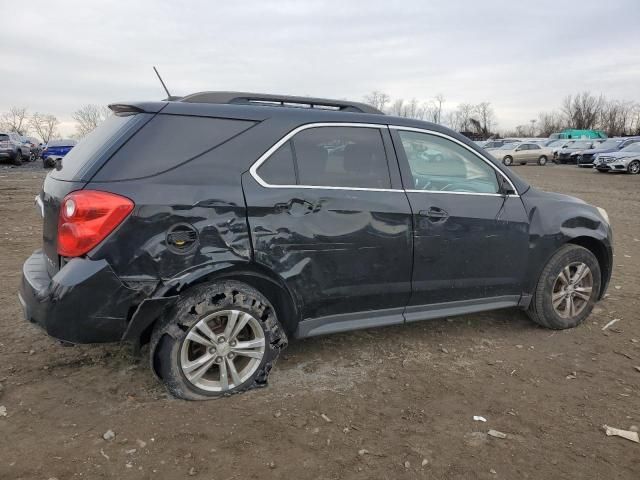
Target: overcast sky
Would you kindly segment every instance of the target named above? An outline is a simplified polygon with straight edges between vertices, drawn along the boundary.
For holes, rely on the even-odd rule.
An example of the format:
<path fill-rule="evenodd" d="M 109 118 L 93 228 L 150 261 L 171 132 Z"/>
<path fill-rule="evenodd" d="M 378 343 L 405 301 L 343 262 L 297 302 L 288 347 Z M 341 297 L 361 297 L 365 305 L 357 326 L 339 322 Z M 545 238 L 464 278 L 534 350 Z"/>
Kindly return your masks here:
<path fill-rule="evenodd" d="M 500 130 L 527 123 L 541 111 L 557 108 L 565 95 L 584 90 L 614 98 L 640 101 L 640 0 L 468 1 L 278 1 L 123 1 L 101 2 L 76 1 L 2 0 L 3 20 L 0 29 L 0 113 L 12 106 L 27 106 L 30 110 L 56 114 L 64 122 L 63 133 L 72 133 L 71 115 L 81 104 L 106 104 L 114 101 L 160 99 L 165 96 L 151 68 L 157 64 L 172 94 L 179 95 L 205 90 L 235 90 L 358 99 L 372 90 L 381 90 L 396 98 L 427 100 L 443 93 L 447 110 L 462 102 L 492 102 Z"/>

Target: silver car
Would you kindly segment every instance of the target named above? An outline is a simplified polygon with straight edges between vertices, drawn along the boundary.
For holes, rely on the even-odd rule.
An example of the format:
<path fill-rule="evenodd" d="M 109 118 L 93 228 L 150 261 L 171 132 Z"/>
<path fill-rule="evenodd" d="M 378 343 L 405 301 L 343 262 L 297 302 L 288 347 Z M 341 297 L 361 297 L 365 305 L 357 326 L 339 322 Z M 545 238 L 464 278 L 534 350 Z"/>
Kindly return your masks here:
<path fill-rule="evenodd" d="M 614 152 L 598 154 L 594 160 L 594 168 L 600 172 L 617 171 L 626 172 L 632 174 L 640 174 L 640 143 L 633 143 L 618 151 Z"/>
<path fill-rule="evenodd" d="M 8 160 L 15 165 L 21 165 L 23 161 L 29 160 L 30 156 L 30 147 L 25 143 L 23 138 L 18 133 L 12 132 L 0 132 L 0 160 Z"/>
<path fill-rule="evenodd" d="M 498 148 L 488 150 L 494 157 L 505 165 L 509 166 L 515 163 L 523 165 L 529 163 L 536 163 L 542 166 L 546 165 L 547 161 L 552 158 L 552 153 L 551 149 L 542 146 L 536 143 L 528 142 L 514 143 L 506 144 Z"/>

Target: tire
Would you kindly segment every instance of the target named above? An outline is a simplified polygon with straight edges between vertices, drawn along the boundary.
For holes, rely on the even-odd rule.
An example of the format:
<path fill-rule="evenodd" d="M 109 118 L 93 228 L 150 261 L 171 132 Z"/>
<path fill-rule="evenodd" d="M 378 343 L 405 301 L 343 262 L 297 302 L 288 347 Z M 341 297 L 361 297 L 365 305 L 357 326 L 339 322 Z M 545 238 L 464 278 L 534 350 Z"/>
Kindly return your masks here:
<path fill-rule="evenodd" d="M 636 175 L 640 173 L 640 160 L 634 160 L 628 165 L 627 169 L 628 173 Z"/>
<path fill-rule="evenodd" d="M 151 341 L 151 365 L 172 396 L 186 400 L 204 400 L 239 393 L 253 388 L 266 386 L 269 373 L 280 353 L 287 345 L 287 336 L 277 319 L 276 312 L 266 297 L 252 287 L 236 281 L 223 281 L 219 283 L 197 286 L 185 293 L 171 310 L 160 319 L 154 329 Z M 238 325 L 242 325 L 239 331 L 234 333 Z M 242 348 L 237 345 L 244 342 L 246 346 Z M 203 340 L 210 343 L 205 346 Z"/>
<path fill-rule="evenodd" d="M 575 327 L 583 322 L 590 314 L 599 296 L 601 285 L 601 273 L 598 261 L 594 255 L 587 249 L 577 245 L 567 244 L 560 248 L 551 258 L 543 269 L 527 313 L 530 318 L 538 324 L 547 328 L 559 330 Z M 583 272 L 585 276 L 581 281 L 575 283 L 572 288 L 570 282 L 578 278 L 579 264 L 588 267 L 588 273 Z M 569 268 L 569 275 L 564 274 L 569 281 L 565 283 L 559 279 L 562 272 Z M 571 302 L 575 307 L 575 311 L 571 310 L 566 297 L 571 297 Z M 556 303 L 554 307 L 554 298 Z"/>
<path fill-rule="evenodd" d="M 513 158 L 510 156 L 505 156 L 503 159 L 503 164 L 506 166 L 508 166 L 512 165 L 513 161 Z"/>
<path fill-rule="evenodd" d="M 14 165 L 18 166 L 22 165 L 22 152 L 19 150 L 18 150 L 12 162 Z"/>
<path fill-rule="evenodd" d="M 539 166 L 545 166 L 547 162 L 547 157 L 543 155 L 544 156 L 540 156 L 537 162 Z"/>

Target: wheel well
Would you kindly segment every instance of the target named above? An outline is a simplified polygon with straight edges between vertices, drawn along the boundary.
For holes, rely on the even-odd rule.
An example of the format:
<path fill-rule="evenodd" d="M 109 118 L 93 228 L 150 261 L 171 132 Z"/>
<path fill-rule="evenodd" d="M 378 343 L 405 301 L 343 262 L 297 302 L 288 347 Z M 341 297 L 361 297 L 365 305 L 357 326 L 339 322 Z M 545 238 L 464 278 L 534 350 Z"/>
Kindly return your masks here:
<path fill-rule="evenodd" d="M 571 239 L 568 243 L 577 245 L 587 249 L 593 253 L 599 264 L 601 272 L 601 281 L 602 289 L 604 289 L 606 282 L 610 275 L 611 264 L 609 264 L 607 252 L 606 248 L 603 243 L 596 239 L 591 237 L 582 236 Z"/>
<path fill-rule="evenodd" d="M 282 285 L 276 280 L 261 272 L 249 271 L 231 271 L 215 277 L 215 279 L 234 280 L 245 283 L 255 288 L 266 297 L 276 310 L 277 316 L 288 336 L 293 336 L 298 324 L 298 311 L 291 295 L 286 286 Z"/>
<path fill-rule="evenodd" d="M 278 319 L 286 331 L 287 335 L 294 334 L 299 320 L 299 312 L 292 294 L 283 281 L 267 269 L 255 264 L 246 264 L 232 267 L 206 274 L 187 284 L 173 287 L 163 292 L 161 296 L 179 295 L 195 285 L 223 280 L 235 280 L 248 284 L 266 296 L 276 310 Z"/>

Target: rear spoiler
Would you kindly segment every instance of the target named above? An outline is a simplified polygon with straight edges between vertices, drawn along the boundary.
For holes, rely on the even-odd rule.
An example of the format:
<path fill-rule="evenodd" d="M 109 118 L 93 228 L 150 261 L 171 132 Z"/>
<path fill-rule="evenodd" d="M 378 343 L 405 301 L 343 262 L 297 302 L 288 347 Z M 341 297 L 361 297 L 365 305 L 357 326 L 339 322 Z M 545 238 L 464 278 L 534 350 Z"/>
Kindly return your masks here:
<path fill-rule="evenodd" d="M 117 103 L 109 104 L 108 107 L 114 114 L 122 116 L 140 113 L 159 113 L 167 104 L 166 100 L 161 102 L 144 102 L 122 103 Z"/>

